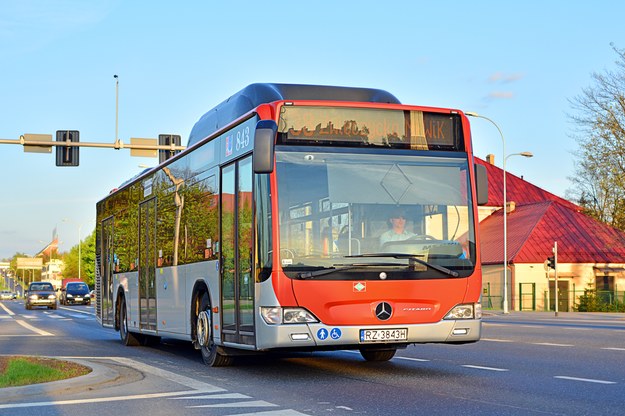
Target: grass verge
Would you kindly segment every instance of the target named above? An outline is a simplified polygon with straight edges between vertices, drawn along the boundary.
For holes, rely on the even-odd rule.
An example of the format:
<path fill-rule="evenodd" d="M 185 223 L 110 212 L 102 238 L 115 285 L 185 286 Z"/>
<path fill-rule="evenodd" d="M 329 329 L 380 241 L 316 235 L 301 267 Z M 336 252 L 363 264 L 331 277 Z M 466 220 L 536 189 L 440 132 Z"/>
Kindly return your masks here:
<path fill-rule="evenodd" d="M 0 356 L 0 388 L 21 386 L 60 380 L 81 376 L 89 373 L 92 369 L 73 362 L 44 357 L 30 356 Z"/>

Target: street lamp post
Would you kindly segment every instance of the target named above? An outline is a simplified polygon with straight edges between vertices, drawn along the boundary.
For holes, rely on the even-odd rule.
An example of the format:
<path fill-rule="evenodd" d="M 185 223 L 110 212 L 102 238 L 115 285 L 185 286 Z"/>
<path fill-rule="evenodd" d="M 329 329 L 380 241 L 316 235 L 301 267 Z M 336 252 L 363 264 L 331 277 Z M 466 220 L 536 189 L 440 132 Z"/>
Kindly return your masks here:
<path fill-rule="evenodd" d="M 508 157 L 518 155 L 526 157 L 533 157 L 532 152 L 526 152 L 516 153 L 506 156 L 505 139 L 502 130 L 496 122 L 489 118 L 474 112 L 466 112 L 465 114 L 468 116 L 485 119 L 494 125 L 497 129 L 500 135 L 502 141 L 503 177 L 503 259 L 503 314 L 509 314 L 508 295 L 508 265 L 507 242 L 507 193 L 506 170 L 506 161 Z"/>
<path fill-rule="evenodd" d="M 78 279 L 81 279 L 81 263 L 82 259 L 81 254 L 81 247 L 82 243 L 81 238 L 81 232 L 82 226 L 85 224 L 77 224 L 78 226 Z M 72 222 L 72 221 L 66 218 L 61 221 L 65 222 Z M 91 220 L 87 222 L 90 222 L 94 220 Z"/>

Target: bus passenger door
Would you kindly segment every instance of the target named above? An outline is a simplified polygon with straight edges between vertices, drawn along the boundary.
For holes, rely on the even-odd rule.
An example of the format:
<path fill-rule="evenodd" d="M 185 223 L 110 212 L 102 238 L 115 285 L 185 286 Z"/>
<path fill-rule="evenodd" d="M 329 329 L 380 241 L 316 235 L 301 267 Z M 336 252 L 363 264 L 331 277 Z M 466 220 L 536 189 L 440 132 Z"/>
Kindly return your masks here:
<path fill-rule="evenodd" d="M 99 297 L 96 297 L 96 315 L 101 318 L 102 325 L 114 325 L 113 296 L 113 279 L 114 261 L 112 249 L 113 230 L 114 222 L 112 216 L 102 221 L 101 228 L 101 239 L 100 243 L 101 249 L 101 255 L 99 259 L 100 282 L 97 282 L 96 286 L 99 291 Z"/>
<path fill-rule="evenodd" d="M 227 342 L 232 342 L 242 344 L 255 344 L 254 311 L 254 279 L 252 271 L 253 236 L 252 215 L 253 202 L 252 197 L 252 161 L 250 156 L 227 165 L 222 169 L 221 206 L 221 278 L 222 339 Z"/>
<path fill-rule="evenodd" d="M 156 259 L 156 198 L 152 198 L 139 204 L 139 288 L 138 292 L 139 296 L 139 317 L 141 329 L 153 330 L 157 330 L 156 289 L 155 277 Z"/>

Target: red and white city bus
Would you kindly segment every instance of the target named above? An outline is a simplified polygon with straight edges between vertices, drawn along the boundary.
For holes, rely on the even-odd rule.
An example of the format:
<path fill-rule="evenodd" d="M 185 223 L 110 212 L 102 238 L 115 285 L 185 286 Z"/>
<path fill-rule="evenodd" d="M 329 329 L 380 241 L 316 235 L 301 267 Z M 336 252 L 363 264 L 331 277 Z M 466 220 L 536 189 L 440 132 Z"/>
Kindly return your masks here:
<path fill-rule="evenodd" d="M 253 352 L 354 349 L 369 361 L 389 361 L 398 349 L 417 343 L 469 343 L 479 340 L 481 331 L 481 273 L 476 206 L 487 199 L 485 171 L 473 162 L 469 121 L 460 110 L 403 105 L 391 93 L 375 89 L 283 84 L 252 84 L 202 116 L 192 130 L 186 150 L 126 183 L 97 203 L 96 315 L 103 325 L 118 330 L 125 345 L 149 344 L 164 337 L 191 341 L 210 366 L 227 366 L 235 355 Z"/>

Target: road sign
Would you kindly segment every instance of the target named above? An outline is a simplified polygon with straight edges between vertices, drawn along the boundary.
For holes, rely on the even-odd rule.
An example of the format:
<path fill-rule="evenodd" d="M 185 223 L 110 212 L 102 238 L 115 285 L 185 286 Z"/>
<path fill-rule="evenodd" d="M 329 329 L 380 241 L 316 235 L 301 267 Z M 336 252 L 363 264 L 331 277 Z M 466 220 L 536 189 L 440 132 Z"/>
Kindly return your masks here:
<path fill-rule="evenodd" d="M 41 269 L 43 265 L 43 260 L 41 257 L 27 258 L 22 257 L 18 257 L 17 259 L 16 257 L 17 267 L 19 269 Z"/>
<path fill-rule="evenodd" d="M 24 145 L 24 152 L 41 153 L 52 153 L 52 135 L 46 134 L 24 134 L 23 137 L 25 142 L 40 142 L 43 144 L 31 145 Z M 50 142 L 49 146 L 42 143 L 44 142 Z"/>
<path fill-rule="evenodd" d="M 139 148 L 131 148 L 131 156 L 146 157 L 157 157 L 157 151 L 155 148 L 157 145 L 157 140 L 149 138 L 130 138 L 130 142 L 131 146 L 145 146 L 145 149 Z"/>

